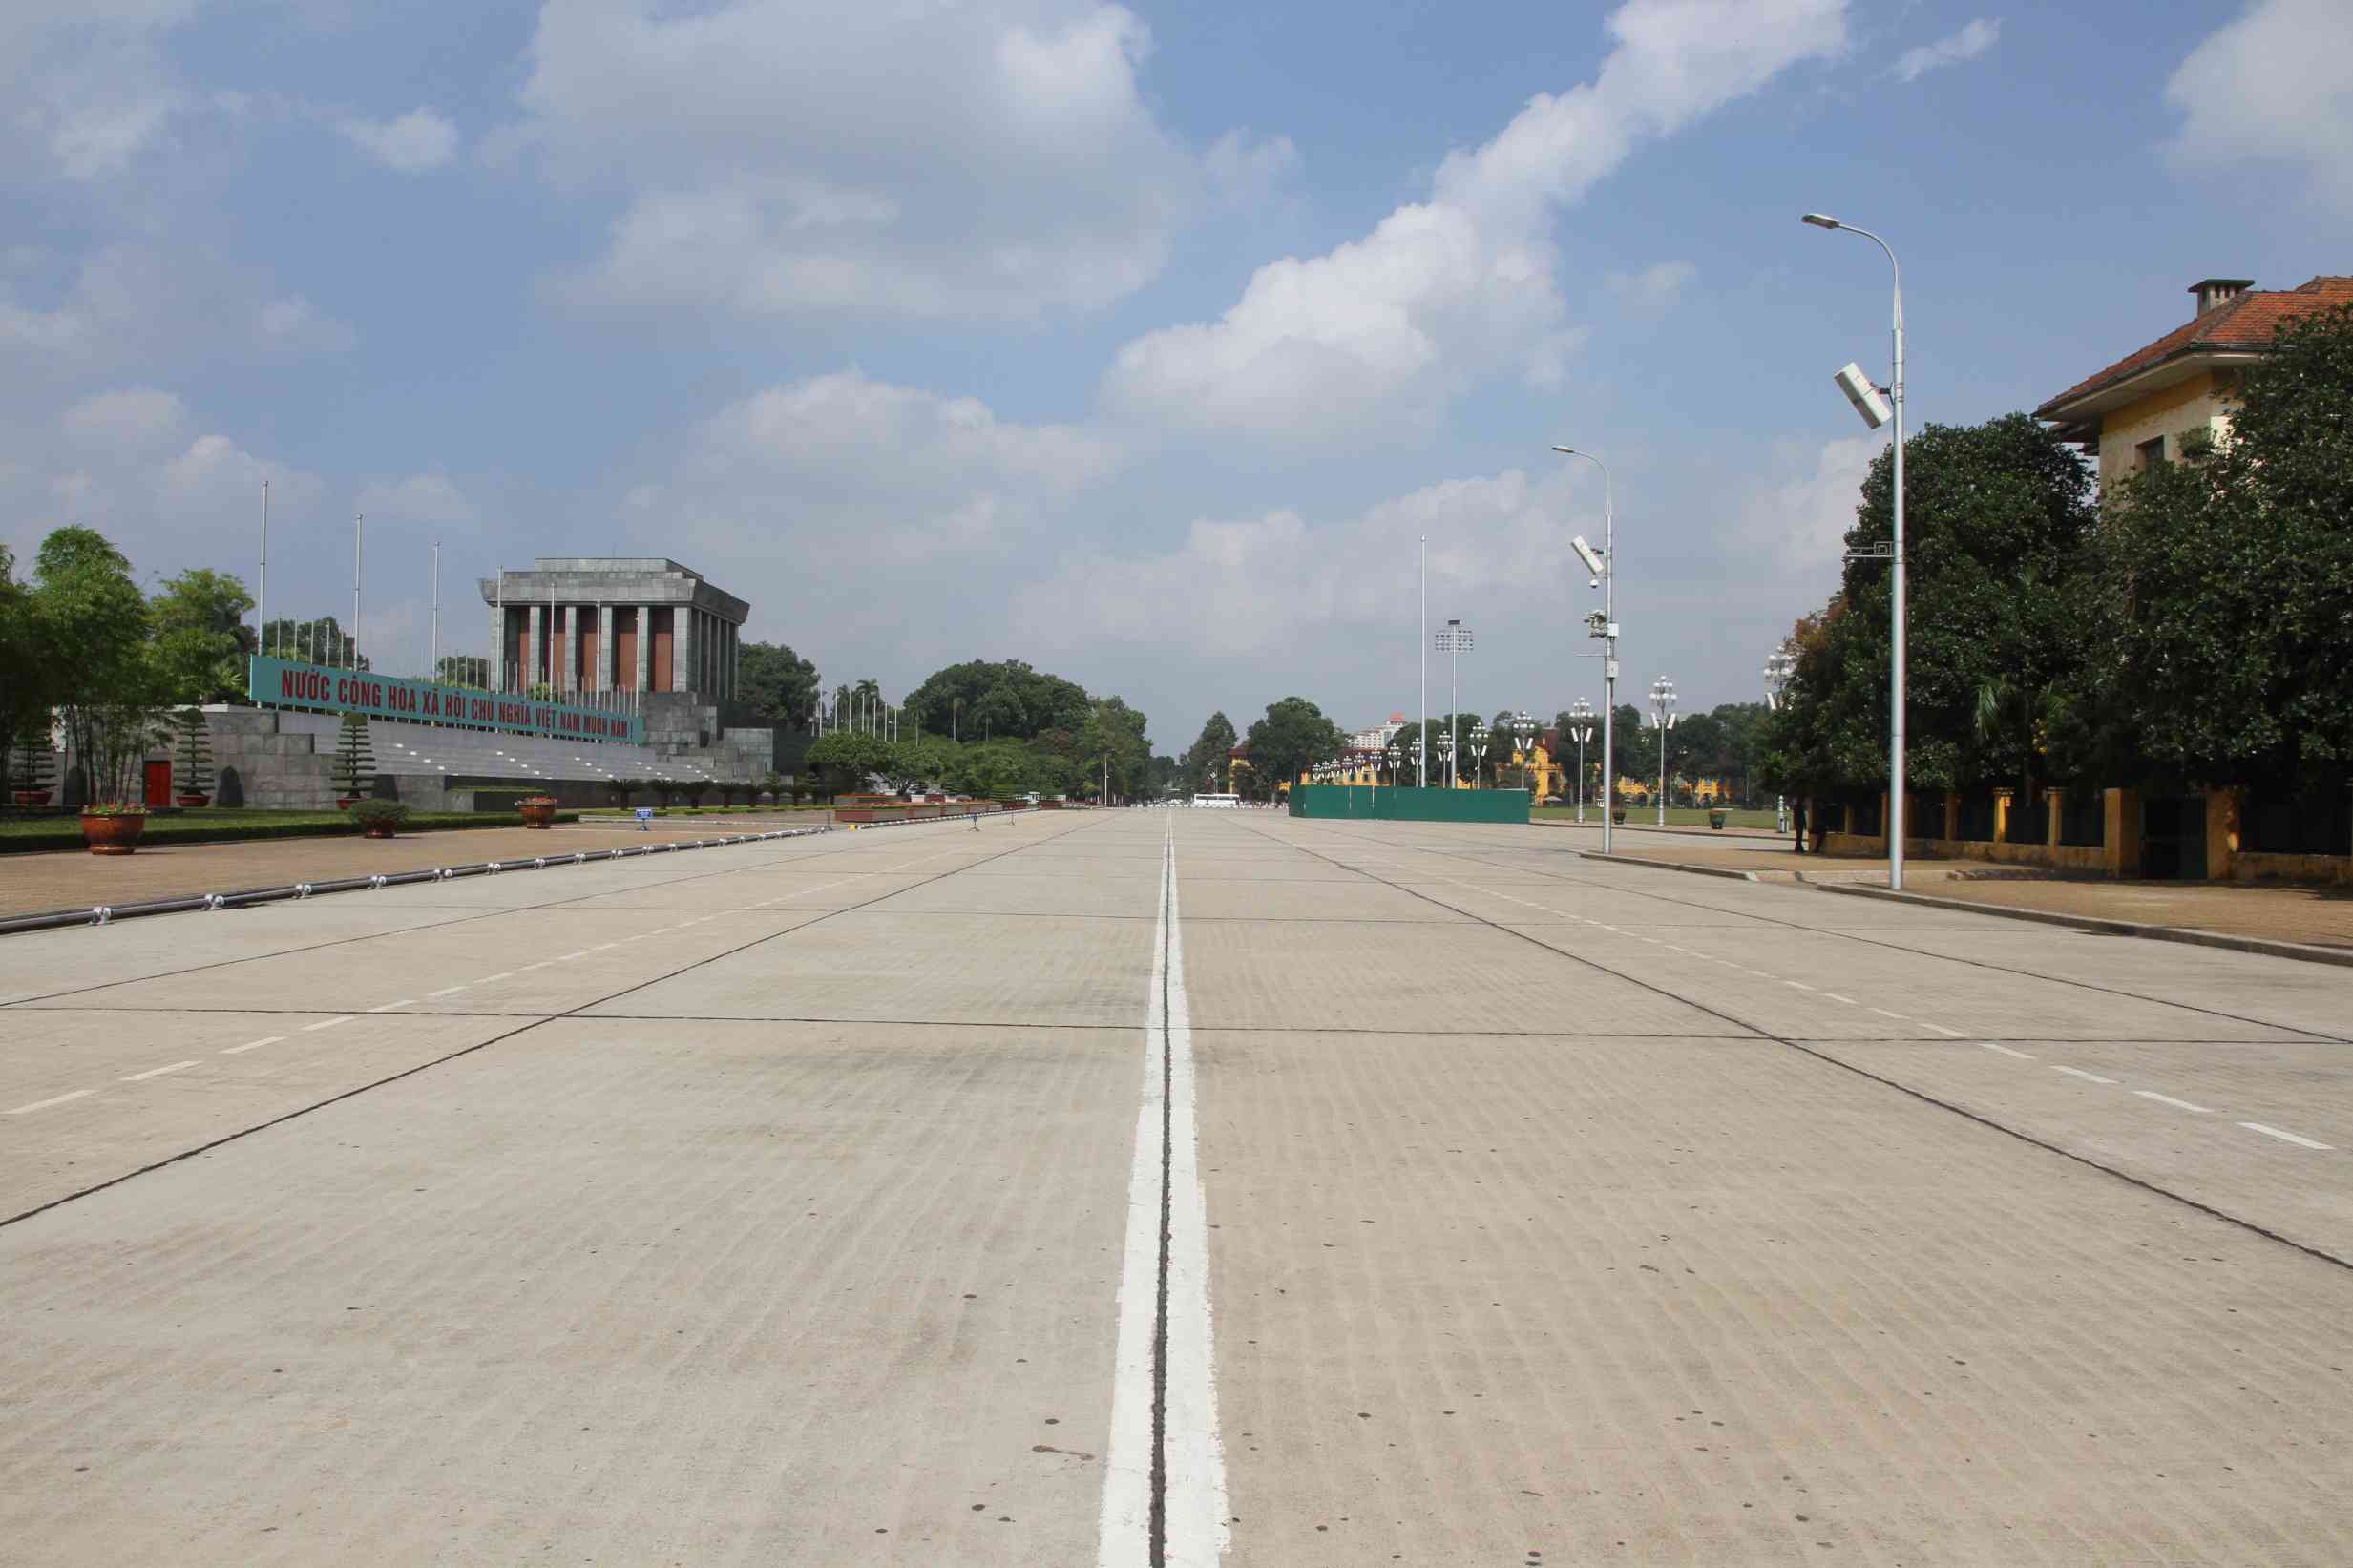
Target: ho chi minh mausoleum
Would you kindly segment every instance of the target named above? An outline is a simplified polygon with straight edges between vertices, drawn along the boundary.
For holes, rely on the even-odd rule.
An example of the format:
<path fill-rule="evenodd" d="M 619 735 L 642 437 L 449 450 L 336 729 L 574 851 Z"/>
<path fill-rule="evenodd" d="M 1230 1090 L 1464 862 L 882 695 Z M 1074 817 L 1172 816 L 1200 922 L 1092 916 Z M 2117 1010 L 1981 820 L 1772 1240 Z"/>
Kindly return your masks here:
<path fill-rule="evenodd" d="M 737 699 L 741 636 L 750 606 L 665 557 L 542 557 L 528 569 L 479 581 L 493 642 L 477 685 L 399 679 L 378 672 L 264 657 L 251 660 L 252 707 L 207 710 L 221 804 L 278 807 L 326 807 L 337 795 L 336 749 L 344 717 L 356 712 L 367 721 L 371 762 L 362 792 L 403 801 L 419 809 L 498 809 L 524 794 L 547 793 L 571 805 L 650 801 L 653 782 L 753 785 L 782 761 L 773 723 L 744 713 Z"/>

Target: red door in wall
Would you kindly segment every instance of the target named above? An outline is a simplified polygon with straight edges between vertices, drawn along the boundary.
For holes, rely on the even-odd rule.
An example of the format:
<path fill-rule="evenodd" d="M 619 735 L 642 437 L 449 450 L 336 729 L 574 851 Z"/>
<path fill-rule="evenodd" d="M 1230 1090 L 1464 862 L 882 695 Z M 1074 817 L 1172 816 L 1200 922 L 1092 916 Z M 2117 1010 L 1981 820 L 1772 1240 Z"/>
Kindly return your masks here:
<path fill-rule="evenodd" d="M 172 803 L 172 764 L 169 760 L 147 760 L 144 764 L 144 804 L 151 808 L 169 806 Z"/>

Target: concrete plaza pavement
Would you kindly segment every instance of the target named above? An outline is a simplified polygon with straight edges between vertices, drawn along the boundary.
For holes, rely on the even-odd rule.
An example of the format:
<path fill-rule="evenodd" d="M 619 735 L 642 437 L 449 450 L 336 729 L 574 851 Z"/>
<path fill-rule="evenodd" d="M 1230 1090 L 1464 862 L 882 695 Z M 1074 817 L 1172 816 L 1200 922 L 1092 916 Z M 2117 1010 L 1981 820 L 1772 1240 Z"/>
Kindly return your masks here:
<path fill-rule="evenodd" d="M 0 1562 L 1140 1562 L 1162 1529 L 1170 1563 L 2335 1562 L 2353 1557 L 2353 975 L 2340 969 L 1593 862 L 1548 829 L 1294 822 L 1271 813 L 1125 811 L 906 826 L 0 939 Z"/>

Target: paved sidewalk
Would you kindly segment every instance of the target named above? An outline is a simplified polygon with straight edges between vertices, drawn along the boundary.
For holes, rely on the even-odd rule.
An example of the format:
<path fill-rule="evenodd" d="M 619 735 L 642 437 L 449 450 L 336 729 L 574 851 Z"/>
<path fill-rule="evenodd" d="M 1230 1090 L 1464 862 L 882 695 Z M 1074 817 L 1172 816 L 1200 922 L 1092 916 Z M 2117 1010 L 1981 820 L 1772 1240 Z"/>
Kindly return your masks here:
<path fill-rule="evenodd" d="M 100 905 L 116 905 L 338 878 L 584 851 L 667 840 L 690 840 L 822 825 L 815 812 L 658 818 L 647 834 L 630 826 L 564 823 L 545 831 L 516 827 L 406 832 L 389 841 L 350 837 L 278 839 L 226 843 L 151 845 L 127 857 L 100 857 L 79 850 L 0 856 L 0 915 L 17 915 Z"/>
<path fill-rule="evenodd" d="M 2341 948 L 2353 948 L 2353 890 L 2301 886 L 2069 880 L 1941 883 L 1931 890 L 1937 897 L 2005 909 L 2025 909 Z"/>

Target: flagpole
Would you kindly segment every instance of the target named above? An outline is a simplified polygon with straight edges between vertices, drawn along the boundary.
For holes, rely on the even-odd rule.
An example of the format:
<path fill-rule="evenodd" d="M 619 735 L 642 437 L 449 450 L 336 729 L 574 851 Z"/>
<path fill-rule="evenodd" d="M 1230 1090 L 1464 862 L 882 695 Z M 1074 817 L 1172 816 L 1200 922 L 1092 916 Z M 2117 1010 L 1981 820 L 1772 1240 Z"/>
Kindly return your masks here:
<path fill-rule="evenodd" d="M 259 580 L 257 602 L 256 652 L 267 655 L 263 642 L 266 633 L 267 544 L 270 488 L 269 479 L 262 480 L 262 505 Z"/>

